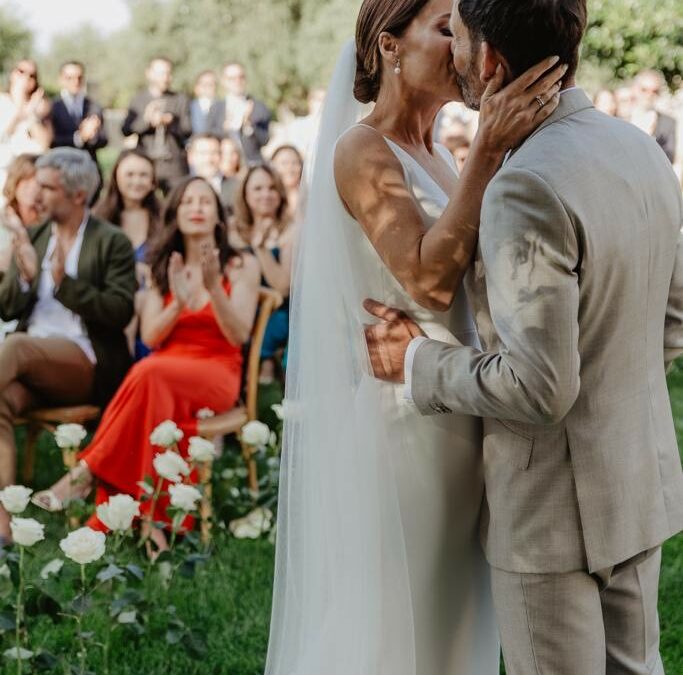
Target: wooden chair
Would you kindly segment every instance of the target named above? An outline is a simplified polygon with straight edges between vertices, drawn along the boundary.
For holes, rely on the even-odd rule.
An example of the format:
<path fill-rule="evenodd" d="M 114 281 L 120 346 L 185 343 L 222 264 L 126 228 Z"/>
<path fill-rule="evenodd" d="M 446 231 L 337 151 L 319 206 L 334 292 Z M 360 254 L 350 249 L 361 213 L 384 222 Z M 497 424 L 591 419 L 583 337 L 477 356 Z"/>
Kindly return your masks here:
<path fill-rule="evenodd" d="M 30 484 L 33 480 L 35 465 L 35 448 L 38 438 L 43 431 L 53 433 L 58 425 L 68 423 L 76 423 L 84 426 L 98 420 L 101 414 L 101 408 L 91 405 L 82 405 L 78 406 L 37 409 L 26 412 L 22 418 L 15 421 L 16 426 L 26 425 L 27 431 L 24 453 L 24 460 L 22 474 L 24 484 Z M 75 465 L 76 455 L 68 450 L 63 450 L 63 459 L 66 467 L 71 468 Z"/>
<path fill-rule="evenodd" d="M 252 335 L 248 356 L 246 375 L 246 398 L 244 403 L 226 412 L 198 421 L 198 434 L 209 440 L 214 440 L 219 437 L 238 433 L 246 423 L 258 419 L 258 384 L 260 368 L 260 356 L 267 324 L 272 313 L 282 305 L 283 297 L 277 291 L 261 287 L 259 295 L 259 309 Z M 202 539 L 207 542 L 210 537 L 210 522 L 212 514 L 211 497 L 211 476 L 210 465 L 200 472 L 200 479 L 204 488 L 201 509 L 201 529 Z M 247 465 L 249 489 L 258 492 L 258 476 L 256 463 L 253 458 L 254 448 L 241 442 L 242 454 Z"/>

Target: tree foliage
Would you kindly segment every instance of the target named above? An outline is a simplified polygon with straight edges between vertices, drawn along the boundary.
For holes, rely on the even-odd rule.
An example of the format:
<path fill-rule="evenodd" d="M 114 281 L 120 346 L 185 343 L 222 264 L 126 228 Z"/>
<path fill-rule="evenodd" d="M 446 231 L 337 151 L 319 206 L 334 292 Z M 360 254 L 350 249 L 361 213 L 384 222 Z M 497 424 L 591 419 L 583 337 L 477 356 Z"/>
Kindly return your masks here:
<path fill-rule="evenodd" d="M 30 52 L 31 42 L 31 34 L 28 28 L 16 17 L 11 12 L 4 8 L 0 7 L 0 73 L 7 73 L 12 66 L 13 62 L 25 56 Z"/>

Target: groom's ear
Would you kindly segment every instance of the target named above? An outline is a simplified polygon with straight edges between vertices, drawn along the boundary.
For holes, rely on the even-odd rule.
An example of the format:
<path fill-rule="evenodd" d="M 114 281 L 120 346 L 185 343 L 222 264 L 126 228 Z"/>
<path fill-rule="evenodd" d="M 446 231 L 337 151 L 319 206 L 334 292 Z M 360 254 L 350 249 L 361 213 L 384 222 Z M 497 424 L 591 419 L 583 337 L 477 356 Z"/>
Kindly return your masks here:
<path fill-rule="evenodd" d="M 487 41 L 481 41 L 479 57 L 481 61 L 480 77 L 482 84 L 486 86 L 494 76 L 499 65 L 502 66 L 505 72 L 505 83 L 509 82 L 512 78 L 510 69 L 507 61 L 498 50 L 493 47 Z"/>

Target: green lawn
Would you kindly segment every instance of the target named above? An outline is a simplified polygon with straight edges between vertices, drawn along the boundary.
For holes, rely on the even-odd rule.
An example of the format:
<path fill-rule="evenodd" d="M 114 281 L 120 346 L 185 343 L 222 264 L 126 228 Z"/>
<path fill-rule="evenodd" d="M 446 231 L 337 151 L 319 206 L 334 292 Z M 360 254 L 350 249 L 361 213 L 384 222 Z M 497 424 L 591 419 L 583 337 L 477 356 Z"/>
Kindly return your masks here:
<path fill-rule="evenodd" d="M 193 578 L 178 577 L 167 591 L 156 574 L 150 574 L 138 585 L 149 600 L 142 606 L 148 617 L 144 622 L 144 633 L 139 635 L 121 627 L 111 630 L 114 624 L 105 610 L 96 608 L 86 616 L 83 630 L 94 634 L 89 643 L 88 668 L 98 675 L 105 673 L 102 652 L 98 645 L 110 634 L 112 656 L 110 670 L 111 675 L 262 675 L 268 634 L 274 547 L 267 541 L 237 541 L 218 529 L 213 556 L 206 564 L 199 566 Z M 668 673 L 683 673 L 683 535 L 665 545 L 660 598 L 663 658 Z M 71 620 L 57 618 L 56 622 L 42 616 L 32 629 L 31 644 L 33 649 L 45 649 L 60 658 L 75 641 L 75 629 Z M 41 440 L 35 487 L 47 486 L 61 471 L 61 457 L 48 436 Z M 680 444 L 683 448 L 683 366 L 670 374 L 670 388 Z M 75 566 L 68 564 L 60 580 L 52 584 L 55 596 L 72 594 L 75 581 Z M 66 531 L 61 516 L 50 517 L 41 513 L 36 516 L 44 522 L 49 522 L 50 540 L 54 542 Z M 61 557 L 54 544 L 51 550 L 42 550 L 39 558 L 30 561 L 29 566 L 36 571 L 52 557 Z M 12 590 L 9 580 L 0 579 L 0 598 L 4 601 L 11 596 Z M 144 559 L 139 552 L 130 548 L 127 553 L 130 560 L 144 566 Z M 11 646 L 11 631 L 0 637 L 0 653 Z M 52 672 L 70 673 L 63 657 Z M 166 642 L 170 630 L 183 637 L 174 644 Z M 7 664 L 0 673 L 16 673 L 16 668 Z M 174 607 L 174 614 L 168 613 L 167 605 Z"/>

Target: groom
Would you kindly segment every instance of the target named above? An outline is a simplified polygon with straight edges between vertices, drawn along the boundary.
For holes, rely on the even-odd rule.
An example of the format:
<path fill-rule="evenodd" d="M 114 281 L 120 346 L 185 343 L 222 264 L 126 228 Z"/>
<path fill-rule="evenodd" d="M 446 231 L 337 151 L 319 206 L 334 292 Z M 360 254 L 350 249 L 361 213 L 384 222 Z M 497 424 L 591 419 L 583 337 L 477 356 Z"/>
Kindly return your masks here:
<path fill-rule="evenodd" d="M 683 349 L 683 261 L 681 192 L 667 159 L 655 142 L 630 125 L 597 112 L 573 80 L 586 21 L 586 0 L 456 0 L 452 21 L 454 63 L 466 103 L 476 109 L 485 86 L 501 63 L 510 80 L 544 57 L 558 53 L 570 66 L 558 110 L 509 157 L 486 191 L 481 216 L 480 246 L 467 285 L 483 351 L 414 337 L 420 329 L 401 313 L 368 300 L 365 307 L 382 321 L 366 331 L 374 373 L 384 380 L 407 383 L 407 393 L 423 415 L 461 413 L 485 417 L 484 460 L 487 499 L 482 512 L 481 536 L 492 570 L 492 586 L 508 675 L 641 675 L 664 673 L 659 651 L 657 596 L 662 543 L 683 528 L 683 476 L 665 380 L 665 368 Z"/>

